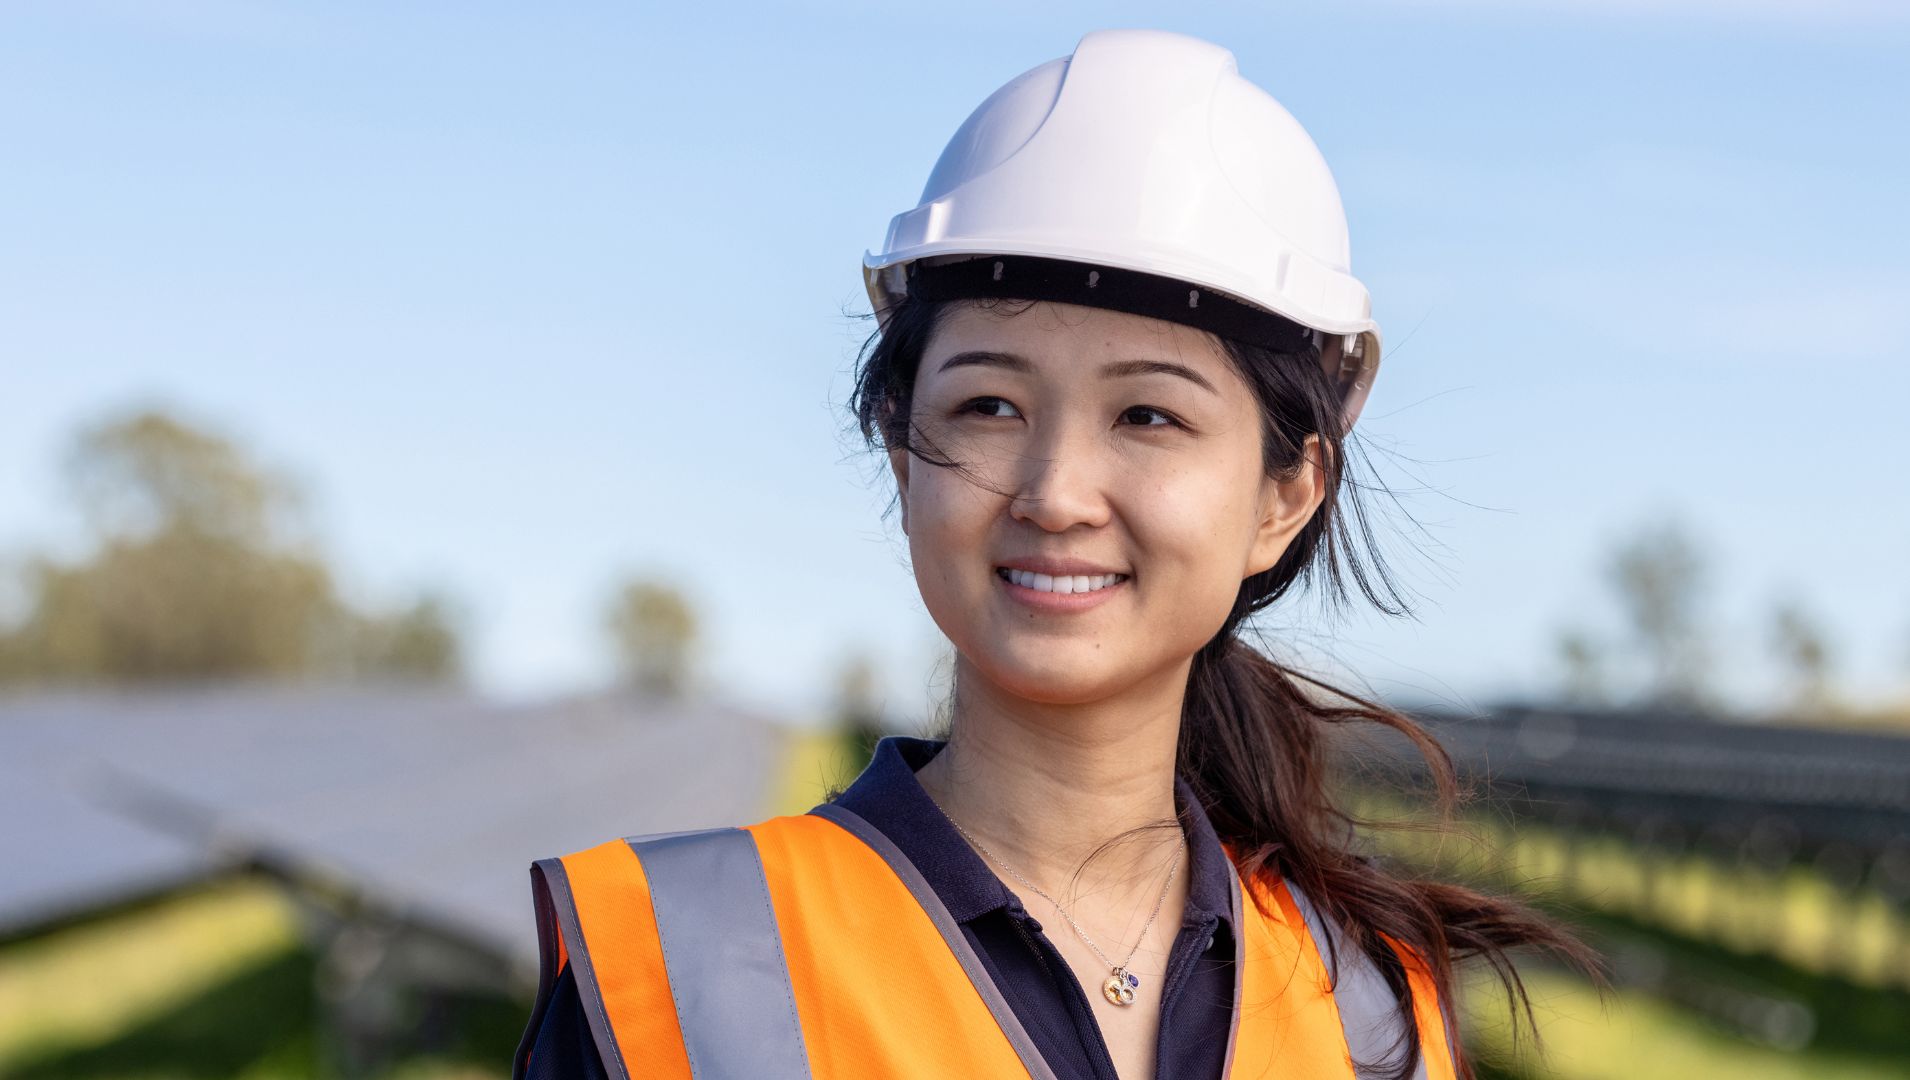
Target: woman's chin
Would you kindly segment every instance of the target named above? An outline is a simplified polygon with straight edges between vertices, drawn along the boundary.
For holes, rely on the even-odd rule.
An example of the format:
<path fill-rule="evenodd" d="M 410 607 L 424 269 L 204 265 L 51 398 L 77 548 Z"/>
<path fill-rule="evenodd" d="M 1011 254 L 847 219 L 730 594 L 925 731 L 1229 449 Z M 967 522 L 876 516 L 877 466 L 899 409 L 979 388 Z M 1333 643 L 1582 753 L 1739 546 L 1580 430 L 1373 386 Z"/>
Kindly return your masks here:
<path fill-rule="evenodd" d="M 1052 705 L 1084 704 L 1116 696 L 1131 683 L 1131 668 L 1119 663 L 1107 650 L 1089 642 L 1079 649 L 1044 642 L 1039 650 L 1023 655 L 993 651 L 988 657 L 970 661 L 973 667 L 1005 694 L 1034 703 Z"/>

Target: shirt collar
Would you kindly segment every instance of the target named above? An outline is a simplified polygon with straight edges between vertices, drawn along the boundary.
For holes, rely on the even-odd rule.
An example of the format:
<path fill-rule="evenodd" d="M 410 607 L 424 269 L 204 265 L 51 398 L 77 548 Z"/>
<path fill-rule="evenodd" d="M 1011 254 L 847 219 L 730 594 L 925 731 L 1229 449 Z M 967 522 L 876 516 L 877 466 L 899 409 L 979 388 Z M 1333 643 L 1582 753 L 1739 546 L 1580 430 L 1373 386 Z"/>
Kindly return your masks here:
<path fill-rule="evenodd" d="M 889 838 L 916 867 L 956 920 L 965 923 L 1018 900 L 956 829 L 915 777 L 915 772 L 946 746 L 946 741 L 896 735 L 884 737 L 876 745 L 870 764 L 834 802 L 862 817 Z M 1175 799 L 1189 843 L 1190 892 L 1183 923 L 1194 923 L 1212 914 L 1231 929 L 1231 865 L 1206 813 L 1184 778 L 1175 777 Z"/>

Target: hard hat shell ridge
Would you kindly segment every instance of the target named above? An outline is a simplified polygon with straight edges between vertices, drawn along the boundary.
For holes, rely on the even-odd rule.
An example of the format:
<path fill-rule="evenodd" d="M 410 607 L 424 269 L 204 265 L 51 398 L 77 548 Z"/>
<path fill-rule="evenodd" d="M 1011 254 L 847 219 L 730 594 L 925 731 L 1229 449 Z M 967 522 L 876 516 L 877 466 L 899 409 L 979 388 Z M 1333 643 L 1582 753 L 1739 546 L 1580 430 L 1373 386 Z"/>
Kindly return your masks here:
<path fill-rule="evenodd" d="M 1029 256 L 1139 272 L 1211 290 L 1317 331 L 1325 369 L 1340 388 L 1348 428 L 1360 412 L 1379 362 L 1381 341 L 1366 287 L 1351 274 L 1346 219 L 1337 186 L 1320 151 L 1296 119 L 1268 93 L 1239 75 L 1232 52 L 1200 38 L 1158 30 L 1124 29 L 1088 32 L 1071 53 L 1028 70 L 990 94 L 959 127 L 934 166 L 917 206 L 893 217 L 881 251 L 863 255 L 864 283 L 879 320 L 907 294 L 911 263 L 935 264 L 986 255 Z"/>

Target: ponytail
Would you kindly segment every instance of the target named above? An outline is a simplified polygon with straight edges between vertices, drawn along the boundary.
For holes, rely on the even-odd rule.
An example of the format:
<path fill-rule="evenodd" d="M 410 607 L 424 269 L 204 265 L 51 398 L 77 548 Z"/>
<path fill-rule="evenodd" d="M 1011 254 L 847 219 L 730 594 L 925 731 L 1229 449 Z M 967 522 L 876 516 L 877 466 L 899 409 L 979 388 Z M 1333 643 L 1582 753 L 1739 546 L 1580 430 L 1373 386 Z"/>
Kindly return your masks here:
<path fill-rule="evenodd" d="M 1529 1028 L 1535 1030 L 1531 1004 L 1507 951 L 1524 945 L 1547 948 L 1581 969 L 1593 970 L 1596 956 L 1570 933 L 1517 903 L 1446 883 L 1397 876 L 1355 851 L 1353 827 L 1366 823 L 1335 803 L 1330 790 L 1329 726 L 1361 721 L 1386 727 L 1410 739 L 1428 767 L 1442 817 L 1449 817 L 1460 790 L 1450 757 L 1431 736 L 1407 715 L 1331 688 L 1270 659 L 1227 631 L 1195 656 L 1183 712 L 1177 768 L 1201 800 L 1219 836 L 1235 852 L 1242 876 L 1290 877 L 1342 931 L 1343 939 L 1371 959 L 1399 1001 L 1405 1044 L 1391 1058 L 1399 1080 L 1412 1076 L 1421 1052 L 1411 990 L 1400 957 L 1385 939 L 1407 946 L 1422 959 L 1452 1024 L 1456 962 L 1478 956 L 1490 965 Z M 1330 691 L 1351 703 L 1344 706 L 1321 705 L 1304 693 L 1303 684 Z M 1450 1039 L 1459 1078 L 1472 1080 L 1473 1067 L 1458 1039 Z"/>

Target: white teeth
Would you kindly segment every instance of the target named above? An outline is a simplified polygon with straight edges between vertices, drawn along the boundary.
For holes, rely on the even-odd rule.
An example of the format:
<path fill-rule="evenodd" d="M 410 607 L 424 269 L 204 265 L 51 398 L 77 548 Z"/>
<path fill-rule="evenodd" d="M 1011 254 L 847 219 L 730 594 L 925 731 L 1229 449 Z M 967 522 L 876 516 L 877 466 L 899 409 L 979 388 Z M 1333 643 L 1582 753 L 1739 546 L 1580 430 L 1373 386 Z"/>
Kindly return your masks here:
<path fill-rule="evenodd" d="M 1084 593 L 1101 589 L 1124 580 L 1126 576 L 1118 574 L 1091 576 L 1054 576 L 1015 569 L 1005 569 L 1005 573 L 1013 583 L 1039 591 L 1061 594 Z"/>

